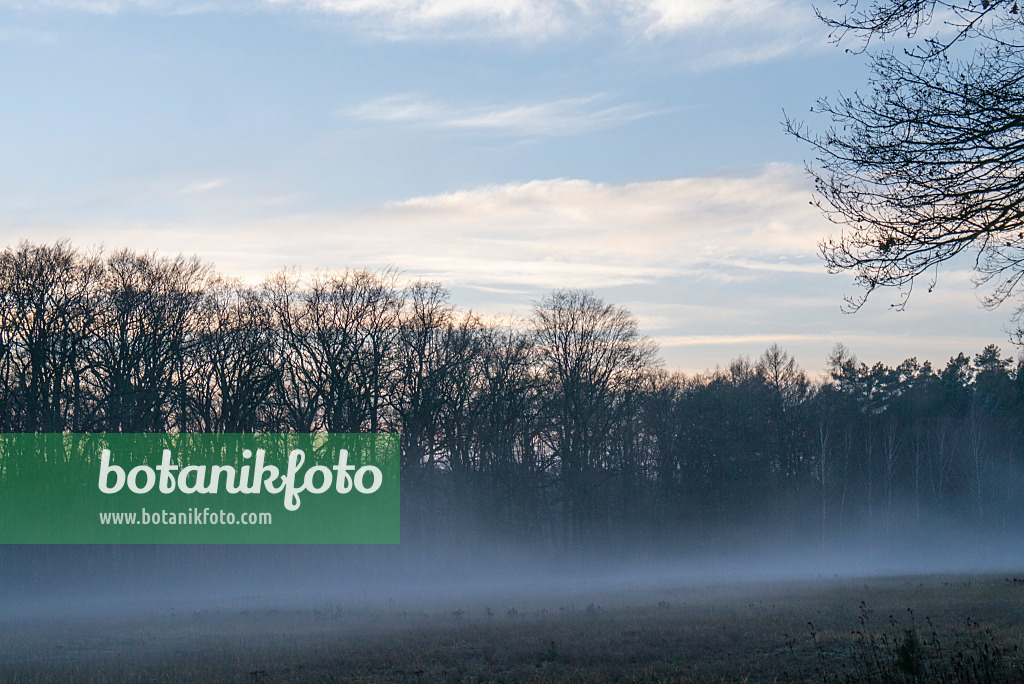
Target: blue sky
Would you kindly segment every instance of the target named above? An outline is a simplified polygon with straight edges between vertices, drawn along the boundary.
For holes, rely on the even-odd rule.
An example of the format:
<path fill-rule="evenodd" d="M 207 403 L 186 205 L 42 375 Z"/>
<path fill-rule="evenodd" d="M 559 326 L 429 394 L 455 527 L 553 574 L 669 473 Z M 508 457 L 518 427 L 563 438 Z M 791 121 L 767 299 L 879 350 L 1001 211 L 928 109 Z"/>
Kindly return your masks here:
<path fill-rule="evenodd" d="M 841 341 L 864 360 L 894 363 L 912 355 L 941 364 L 958 351 L 973 353 L 992 341 L 1011 351 L 1004 329 L 1011 310 L 981 310 L 966 262 L 943 270 L 934 293 L 918 288 L 905 313 L 891 310 L 898 293 L 880 292 L 855 316 L 841 313 L 844 294 L 854 293 L 849 275 L 828 275 L 816 254 L 816 242 L 835 230 L 809 204 L 812 188 L 802 166 L 810 151 L 782 133 L 783 110 L 800 117 L 818 97 L 865 87 L 865 60 L 829 43 L 809 3 L 783 0 L 504 0 L 45 0 L 34 2 L 0 1 L 0 229 L 6 244 L 68 237 L 77 246 L 107 245 L 199 254 L 229 274 L 255 281 L 284 266 L 327 268 L 396 266 L 408 276 L 441 279 L 453 292 L 453 302 L 487 316 L 528 315 L 532 302 L 556 287 L 585 287 L 634 311 L 645 333 L 659 341 L 667 367 L 699 372 L 779 342 L 811 373 L 822 371 L 831 346 Z"/>

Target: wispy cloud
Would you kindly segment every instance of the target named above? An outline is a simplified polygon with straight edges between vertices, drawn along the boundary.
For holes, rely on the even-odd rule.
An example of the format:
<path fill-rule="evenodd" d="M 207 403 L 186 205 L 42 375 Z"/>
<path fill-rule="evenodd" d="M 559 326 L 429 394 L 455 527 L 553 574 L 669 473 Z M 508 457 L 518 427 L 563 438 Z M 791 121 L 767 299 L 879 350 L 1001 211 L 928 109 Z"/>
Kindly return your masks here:
<path fill-rule="evenodd" d="M 473 105 L 459 106 L 427 100 L 408 93 L 375 99 L 338 112 L 342 116 L 377 122 L 402 123 L 438 128 L 487 132 L 505 135 L 530 137 L 537 136 L 545 137 L 572 135 L 615 126 L 664 113 L 665 110 L 646 109 L 635 103 L 604 105 L 610 99 L 603 94 L 553 100 L 545 102 L 490 106 Z"/>
<path fill-rule="evenodd" d="M 649 35 L 671 34 L 707 28 L 762 24 L 786 18 L 797 10 L 807 13 L 807 5 L 790 0 L 572 0 L 505 0 L 501 3 L 490 0 L 265 0 L 271 5 L 345 16 L 374 18 L 380 28 L 399 36 L 418 30 L 469 23 L 492 32 L 535 38 L 552 37 L 585 26 L 620 25 L 638 29 Z"/>
<path fill-rule="evenodd" d="M 725 33 L 737 36 L 729 50 L 699 48 L 701 55 L 694 67 L 703 69 L 764 60 L 783 54 L 806 42 L 809 27 L 818 29 L 812 12 L 806 3 L 798 0 L 505 0 L 501 3 L 490 0 L 264 0 L 272 6 L 316 12 L 328 16 L 338 16 L 357 23 L 364 32 L 389 39 L 430 38 L 458 39 L 499 37 L 536 42 L 592 34 L 609 30 L 647 39 L 663 39 L 684 36 L 689 40 Z"/>
<path fill-rule="evenodd" d="M 208 192 L 223 187 L 228 181 L 223 178 L 215 178 L 217 179 L 198 181 L 190 183 L 177 192 L 184 195 Z"/>
<path fill-rule="evenodd" d="M 766 22 L 771 25 L 783 20 L 789 21 L 796 10 L 806 14 L 807 5 L 779 0 L 663 0 L 639 0 L 630 4 L 633 15 L 645 25 L 646 32 L 650 34 L 676 33 L 700 28 L 749 26 Z"/>
<path fill-rule="evenodd" d="M 731 46 L 724 48 L 717 46 L 691 58 L 686 63 L 690 70 L 696 72 L 708 72 L 741 65 L 760 63 L 783 57 L 794 52 L 798 49 L 816 43 L 820 45 L 825 44 L 820 36 L 815 37 L 809 32 L 805 34 L 795 31 L 779 37 L 754 36 L 749 39 L 736 39 Z"/>
<path fill-rule="evenodd" d="M 806 4 L 797 0 L 580 0 L 473 0 L 32 0 L 0 0 L 0 7 L 19 9 L 60 9 L 105 14 L 134 11 L 174 14 L 205 12 L 249 12 L 262 10 L 312 13 L 344 20 L 365 35 L 389 39 L 436 38 L 507 38 L 536 42 L 567 36 L 574 36 L 612 28 L 651 38 L 689 34 L 699 31 L 754 27 L 759 30 L 791 35 L 796 24 L 813 22 L 813 18 Z"/>
<path fill-rule="evenodd" d="M 158 10 L 165 9 L 169 6 L 188 4 L 173 0 L 35 0 L 28 2 L 21 0 L 2 0 L 0 6 L 15 9 L 49 10 L 54 9 L 77 11 L 98 14 L 114 14 L 130 9 Z"/>
<path fill-rule="evenodd" d="M 688 0 L 681 2 L 674 0 L 642 0 L 634 5 L 636 12 L 631 24 L 650 40 L 684 36 L 689 42 L 690 48 L 683 62 L 692 71 L 704 72 L 740 65 L 764 62 L 779 58 L 809 46 L 824 46 L 826 42 L 819 23 L 806 3 L 789 0 Z"/>
<path fill-rule="evenodd" d="M 497 2 L 490 0 L 264 0 L 268 5 L 283 8 L 293 8 L 354 19 L 360 22 L 364 29 L 380 36 L 398 39 L 442 34 L 446 37 L 498 36 L 542 40 L 564 34 L 572 24 L 576 24 L 582 13 L 586 13 L 590 3 L 585 0 L 504 0 Z"/>
<path fill-rule="evenodd" d="M 688 178 L 617 185 L 570 179 L 542 180 L 484 187 L 413 198 L 348 212 L 282 215 L 256 220 L 219 217 L 215 224 L 198 216 L 186 224 L 125 226 L 123 231 L 81 225 L 79 242 L 101 238 L 110 243 L 134 244 L 131 234 L 144 235 L 147 246 L 175 251 L 203 245 L 203 254 L 230 272 L 259 276 L 287 264 L 328 267 L 397 265 L 408 271 L 462 286 L 540 291 L 553 287 L 589 287 L 648 283 L 683 275 L 710 283 L 741 280 L 757 273 L 821 271 L 815 256 L 815 242 L 828 228 L 807 200 L 809 191 L 798 167 L 772 164 L 750 175 Z M 185 187 L 195 193 L 220 187 L 220 182 L 204 180 Z"/>
<path fill-rule="evenodd" d="M 181 15 L 207 13 L 240 12 L 249 12 L 266 6 L 259 0 L 29 0 L 0 0 L 0 9 L 30 10 L 35 12 L 60 10 L 107 15 L 113 15 L 129 12 L 135 12 L 165 15 Z"/>
<path fill-rule="evenodd" d="M 14 27 L 4 27 L 0 26 L 0 43 L 11 42 L 25 43 L 39 45 L 52 45 L 58 42 L 57 34 L 51 31 L 44 31 Z"/>
<path fill-rule="evenodd" d="M 736 335 L 675 335 L 661 336 L 656 338 L 660 346 L 668 347 L 713 346 L 736 345 L 769 345 L 773 343 L 786 344 L 797 342 L 835 342 L 837 337 L 833 334 L 799 334 L 779 332 Z M 853 343 L 860 341 L 871 341 L 875 336 L 867 335 L 856 335 L 844 334 L 842 338 L 844 342 Z"/>

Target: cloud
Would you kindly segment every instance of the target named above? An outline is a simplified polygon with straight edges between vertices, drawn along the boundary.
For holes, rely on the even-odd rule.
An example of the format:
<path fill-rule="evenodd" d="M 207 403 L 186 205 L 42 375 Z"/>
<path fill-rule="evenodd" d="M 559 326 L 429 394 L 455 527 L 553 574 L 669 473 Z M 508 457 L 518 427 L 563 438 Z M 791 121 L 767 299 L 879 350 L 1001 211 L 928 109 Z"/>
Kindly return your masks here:
<path fill-rule="evenodd" d="M 379 208 L 358 219 L 383 231 L 422 228 L 437 248 L 403 256 L 437 268 L 456 255 L 478 265 L 479 277 L 509 283 L 525 278 L 545 286 L 642 283 L 671 275 L 723 273 L 733 263 L 739 269 L 778 270 L 781 257 L 814 257 L 816 237 L 821 233 L 822 220 L 806 203 L 807 192 L 799 169 L 780 165 L 763 168 L 756 176 L 693 178 L 614 185 L 563 179 L 503 185 L 410 199 Z M 425 254 L 441 251 L 427 262 Z"/>
<path fill-rule="evenodd" d="M 836 342 L 836 334 L 813 334 L 781 333 L 766 333 L 727 335 L 674 335 L 662 336 L 655 338 L 661 347 L 721 346 L 732 345 L 762 345 L 766 347 L 774 343 L 782 345 L 798 342 Z M 862 341 L 872 341 L 877 336 L 869 335 L 857 335 L 845 334 L 841 336 L 845 343 L 854 343 Z"/>
<path fill-rule="evenodd" d="M 665 110 L 646 110 L 635 104 L 601 106 L 601 102 L 608 98 L 603 94 L 561 99 L 546 102 L 501 106 L 454 106 L 406 94 L 378 98 L 338 112 L 339 115 L 375 122 L 402 123 L 457 130 L 489 132 L 505 135 L 533 137 L 566 136 L 614 126 L 665 113 Z"/>
<path fill-rule="evenodd" d="M 690 49 L 684 63 L 692 71 L 703 72 L 735 66 L 769 61 L 789 54 L 800 48 L 811 46 L 825 47 L 827 43 L 824 32 L 807 4 L 788 0 L 688 0 L 681 2 L 674 0 L 644 0 L 638 2 L 633 24 L 649 40 L 685 36 Z"/>
<path fill-rule="evenodd" d="M 207 180 L 190 183 L 178 191 L 178 194 L 184 195 L 208 192 L 222 187 L 227 184 L 227 180 L 223 178 L 216 178 L 218 179 Z"/>
<path fill-rule="evenodd" d="M 165 9 L 169 6 L 191 4 L 173 0 L 37 0 L 30 2 L 4 0 L 0 3 L 0 7 L 7 7 L 17 9 L 30 9 L 39 10 L 54 9 L 76 11 L 97 14 L 114 14 L 127 10 L 137 9 L 146 10 L 160 10 Z"/>
<path fill-rule="evenodd" d="M 263 4 L 258 0 L 30 0 L 0 0 L 0 9 L 7 9 L 39 11 L 70 11 L 106 15 L 134 12 L 164 15 L 178 15 L 232 12 L 251 12 Z"/>
<path fill-rule="evenodd" d="M 259 219 L 196 216 L 187 223 L 87 226 L 54 228 L 80 245 L 96 241 L 172 251 L 199 251 L 227 272 L 257 278 L 286 265 L 310 267 L 380 267 L 393 264 L 406 271 L 460 286 L 536 292 L 555 287 L 597 287 L 651 283 L 682 275 L 709 283 L 742 281 L 760 273 L 822 271 L 815 256 L 816 240 L 827 231 L 827 224 L 807 201 L 809 193 L 800 168 L 772 164 L 751 175 L 690 178 L 613 185 L 575 179 L 540 180 L 483 187 L 412 198 L 351 211 L 281 215 Z M 215 180 L 193 185 L 195 192 L 220 187 Z"/>
<path fill-rule="evenodd" d="M 269 6 L 309 11 L 357 20 L 364 29 L 376 35 L 396 39 L 443 34 L 447 37 L 496 36 L 542 40 L 565 33 L 588 3 L 584 1 L 562 0 L 503 0 L 497 3 L 490 0 L 265 0 Z"/>
<path fill-rule="evenodd" d="M 481 0 L 34 0 L 0 0 L 0 7 L 19 9 L 58 9 L 105 14 L 133 11 L 173 14 L 204 12 L 250 12 L 259 10 L 308 13 L 341 19 L 364 35 L 390 39 L 433 38 L 510 38 L 535 42 L 611 29 L 653 38 L 748 27 L 791 35 L 795 23 L 813 23 L 813 16 L 806 4 L 795 0 L 578 0 Z"/>
<path fill-rule="evenodd" d="M 813 39 L 809 33 L 802 36 L 800 32 L 794 31 L 780 37 L 753 36 L 749 40 L 743 39 L 733 40 L 728 47 L 719 47 L 721 43 L 688 60 L 686 64 L 691 71 L 701 73 L 736 66 L 765 62 L 785 56 L 804 46 L 824 43 L 819 37 Z"/>
<path fill-rule="evenodd" d="M 584 25 L 623 25 L 640 30 L 649 35 L 672 34 L 707 28 L 757 25 L 792 16 L 797 11 L 807 13 L 806 5 L 785 0 L 581 0 L 439 0 L 265 0 L 270 5 L 344 16 L 375 19 L 382 30 L 390 31 L 399 36 L 418 30 L 469 23 L 495 32 L 534 38 L 560 35 Z"/>
<path fill-rule="evenodd" d="M 52 45 L 58 43 L 58 38 L 57 34 L 51 31 L 44 31 L 28 29 L 17 27 L 0 27 L 0 43 L 11 42 L 24 43 L 38 45 Z"/>
<path fill-rule="evenodd" d="M 687 0 L 683 2 L 676 0 L 643 0 L 632 3 L 635 15 L 646 23 L 646 31 L 650 34 L 675 33 L 699 28 L 748 26 L 765 23 L 774 24 L 780 20 L 789 20 L 797 9 L 802 13 L 806 12 L 806 6 L 788 3 L 783 0 Z"/>
<path fill-rule="evenodd" d="M 283 266 L 324 267 L 380 267 L 393 264 L 406 271 L 456 285 L 504 291 L 536 292 L 555 287 L 597 287 L 649 283 L 680 276 L 710 283 L 740 282 L 769 273 L 822 273 L 816 257 L 816 240 L 828 231 L 828 225 L 808 202 L 809 190 L 800 168 L 788 165 L 768 165 L 745 175 L 724 175 L 611 185 L 578 179 L 551 179 L 489 186 L 423 196 L 348 211 L 286 214 L 284 208 L 271 208 L 277 215 L 254 218 L 252 214 L 196 213 L 184 221 L 80 224 L 33 228 L 39 241 L 65 235 L 81 246 L 99 241 L 173 252 L 197 250 L 227 272 L 257 278 Z M 196 179 L 177 186 L 174 195 L 195 198 L 226 186 L 225 179 Z"/>

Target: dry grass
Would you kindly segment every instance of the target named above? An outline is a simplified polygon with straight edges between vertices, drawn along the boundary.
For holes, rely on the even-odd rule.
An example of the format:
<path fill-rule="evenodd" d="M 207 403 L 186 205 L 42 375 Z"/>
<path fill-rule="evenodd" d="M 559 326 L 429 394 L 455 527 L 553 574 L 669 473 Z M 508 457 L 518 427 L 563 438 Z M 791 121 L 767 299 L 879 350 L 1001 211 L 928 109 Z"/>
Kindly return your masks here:
<path fill-rule="evenodd" d="M 1021 656 L 1014 648 L 1024 637 L 1024 583 L 1004 576 L 911 577 L 651 589 L 558 598 L 511 599 L 418 606 L 387 605 L 360 609 L 331 606 L 286 610 L 266 606 L 244 610 L 168 612 L 153 618 L 6 620 L 0 623 L 0 679 L 12 682 L 87 681 L 112 682 L 150 681 L 299 682 L 604 682 L 964 681 L 974 672 L 978 681 L 1024 681 Z M 990 659 L 975 669 L 951 669 L 973 657 Z"/>

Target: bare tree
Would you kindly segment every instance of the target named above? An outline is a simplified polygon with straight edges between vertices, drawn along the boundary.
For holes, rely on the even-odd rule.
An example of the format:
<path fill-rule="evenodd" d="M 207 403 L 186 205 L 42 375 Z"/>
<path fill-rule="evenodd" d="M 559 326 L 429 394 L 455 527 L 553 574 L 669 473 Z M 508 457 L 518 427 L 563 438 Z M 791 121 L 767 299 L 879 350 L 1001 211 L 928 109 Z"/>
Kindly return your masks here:
<path fill-rule="evenodd" d="M 303 301 L 303 287 L 300 275 L 293 271 L 282 271 L 267 279 L 262 286 L 262 295 L 272 313 L 275 333 L 278 337 L 276 344 L 280 357 L 277 362 L 280 371 L 270 399 L 278 416 L 277 421 L 281 429 L 290 429 L 300 432 L 313 432 L 318 425 L 321 404 L 325 393 L 324 380 L 316 364 L 316 341 L 310 327 L 309 317 Z"/>
<path fill-rule="evenodd" d="M 343 272 L 317 274 L 302 294 L 307 328 L 305 352 L 322 378 L 324 426 L 330 432 L 354 432 L 379 426 L 379 416 L 388 374 L 386 360 L 395 342 L 393 334 L 397 329 L 400 301 L 395 290 L 395 277 L 393 272 L 376 273 L 363 270 L 348 270 Z"/>
<path fill-rule="evenodd" d="M 358 279 L 363 303 L 360 321 L 360 335 L 362 342 L 362 351 L 359 367 L 362 401 L 368 421 L 366 427 L 370 432 L 382 431 L 395 392 L 398 379 L 398 369 L 400 318 L 404 302 L 404 294 L 398 286 L 398 273 L 390 268 L 376 273 L 362 272 Z"/>
<path fill-rule="evenodd" d="M 442 458 L 441 445 L 443 432 L 440 424 L 442 403 L 444 399 L 445 345 L 446 332 L 455 320 L 455 310 L 449 300 L 450 293 L 437 282 L 417 281 L 408 287 L 399 330 L 399 382 L 396 403 L 398 425 L 403 438 L 403 467 L 411 473 L 425 467 L 430 472 Z"/>
<path fill-rule="evenodd" d="M 1010 47 L 1018 46 L 1022 23 L 1017 0 L 986 0 L 979 2 L 956 0 L 874 0 L 865 3 L 837 0 L 837 15 L 815 7 L 817 17 L 832 30 L 831 38 L 838 43 L 849 35 L 855 40 L 861 41 L 860 50 L 867 49 L 873 41 L 883 41 L 894 36 L 916 38 L 923 32 L 927 32 L 922 41 L 906 54 L 917 59 L 933 59 L 941 57 L 953 46 L 962 42 L 977 41 Z"/>
<path fill-rule="evenodd" d="M 835 17 L 821 15 L 838 39 L 851 33 L 868 43 L 903 31 L 912 36 L 932 25 L 936 32 L 908 51 L 885 50 L 872 54 L 871 92 L 820 100 L 813 110 L 831 119 L 831 126 L 819 134 L 788 118 L 787 131 L 812 145 L 818 161 L 809 170 L 816 184 L 818 207 L 844 230 L 820 244 L 821 253 L 831 272 L 852 271 L 864 294 L 848 300 L 855 310 L 877 287 L 900 287 L 904 305 L 916 279 L 934 269 L 929 288 L 935 285 L 939 265 L 963 252 L 973 252 L 977 282 L 991 285 L 986 304 L 993 306 L 1019 294 L 1024 273 L 1024 188 L 1019 171 L 1024 161 L 1024 35 L 1016 1 L 950 2 L 935 0 L 880 0 L 870 3 L 839 3 L 848 13 Z M 1013 317 L 1018 321 L 1024 310 L 1018 309 Z"/>
<path fill-rule="evenodd" d="M 551 464 L 546 454 L 538 448 L 539 426 L 540 383 L 533 337 L 510 321 L 506 324 L 483 328 L 481 345 L 480 388 L 475 400 L 474 417 L 481 470 L 489 478 L 490 487 L 487 495 L 491 505 L 486 509 L 489 516 L 521 538 L 539 539 L 544 537 L 544 520 L 547 516 L 546 503 L 543 494 L 547 484 Z"/>
<path fill-rule="evenodd" d="M 97 299 L 95 285 L 103 269 L 96 256 L 83 255 L 63 242 L 39 246 L 23 243 L 17 249 L 7 248 L 0 256 L 0 397 L 3 427 L 8 430 L 30 432 L 57 432 L 85 429 L 88 395 L 84 378 L 88 368 L 88 347 L 95 334 Z"/>
<path fill-rule="evenodd" d="M 547 405 L 550 422 L 549 443 L 559 460 L 570 538 L 578 542 L 586 537 L 592 524 L 591 504 L 596 498 L 596 476 L 603 465 L 608 441 L 617 422 L 623 419 L 645 373 L 654 362 L 656 346 L 638 332 L 636 320 L 623 308 L 607 304 L 587 290 L 557 290 L 535 306 L 533 323 L 537 338 L 539 358 L 549 393 Z"/>
<path fill-rule="evenodd" d="M 189 357 L 194 353 L 200 333 L 197 311 L 211 274 L 211 268 L 197 259 L 180 256 L 173 259 L 123 250 L 110 255 L 98 287 L 101 295 L 97 334 L 94 340 L 91 377 L 98 403 L 95 407 L 97 426 L 104 430 L 126 432 L 144 432 L 182 429 L 188 401 L 186 378 Z"/>
<path fill-rule="evenodd" d="M 210 285 L 205 295 L 201 311 L 201 329 L 189 385 L 189 396 L 193 406 L 196 430 L 236 433 L 276 429 L 280 427 L 269 413 L 267 399 L 281 379 L 280 336 L 275 333 L 273 313 L 260 292 L 245 288 L 238 282 L 218 281 Z"/>

